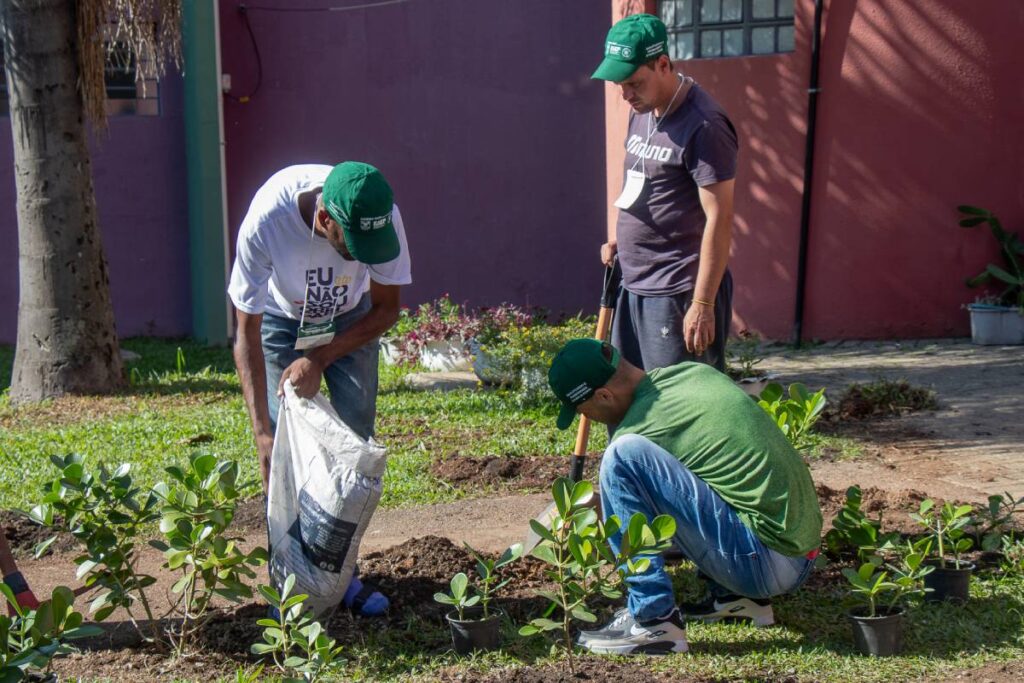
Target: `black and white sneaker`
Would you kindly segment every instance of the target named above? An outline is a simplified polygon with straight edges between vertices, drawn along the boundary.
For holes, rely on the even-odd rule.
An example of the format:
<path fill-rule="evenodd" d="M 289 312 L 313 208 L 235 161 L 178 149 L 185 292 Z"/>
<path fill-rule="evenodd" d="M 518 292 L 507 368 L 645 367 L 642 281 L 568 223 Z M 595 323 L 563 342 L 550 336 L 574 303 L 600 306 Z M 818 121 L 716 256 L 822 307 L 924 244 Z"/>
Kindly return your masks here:
<path fill-rule="evenodd" d="M 762 627 L 774 625 L 774 616 L 770 600 L 749 598 L 737 595 L 727 595 L 716 597 L 712 596 L 700 603 L 682 603 L 679 608 L 687 619 L 704 621 L 709 623 L 721 621 L 744 620 L 752 622 L 756 626 Z"/>
<path fill-rule="evenodd" d="M 685 622 L 677 609 L 663 617 L 643 622 L 636 620 L 625 607 L 617 611 L 609 623 L 597 630 L 581 632 L 577 639 L 577 644 L 595 653 L 604 654 L 661 654 L 686 652 L 688 648 L 685 632 Z"/>

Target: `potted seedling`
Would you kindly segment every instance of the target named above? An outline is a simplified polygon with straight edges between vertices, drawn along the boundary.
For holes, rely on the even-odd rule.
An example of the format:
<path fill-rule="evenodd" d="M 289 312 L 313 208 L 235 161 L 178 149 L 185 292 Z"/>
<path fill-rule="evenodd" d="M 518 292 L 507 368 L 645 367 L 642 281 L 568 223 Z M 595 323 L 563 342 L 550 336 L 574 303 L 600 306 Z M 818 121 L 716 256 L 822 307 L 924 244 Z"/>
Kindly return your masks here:
<path fill-rule="evenodd" d="M 494 596 L 510 579 L 501 580 L 499 570 L 523 556 L 523 544 L 513 544 L 496 559 L 487 558 L 467 544 L 466 548 L 476 560 L 477 584 L 471 585 L 467 574 L 459 572 L 450 580 L 450 593 L 436 593 L 434 599 L 439 603 L 455 607 L 446 617 L 450 627 L 454 651 L 463 656 L 475 650 L 496 650 L 500 644 L 500 625 L 503 612 L 491 605 Z"/>
<path fill-rule="evenodd" d="M 983 272 L 965 281 L 972 288 L 984 285 L 997 285 L 1003 288 L 999 294 L 990 294 L 967 306 L 971 319 L 972 342 L 982 345 L 1011 345 L 1024 344 L 1024 244 L 1018 234 L 1006 231 L 992 212 L 975 206 L 964 205 L 957 207 L 963 216 L 959 223 L 962 227 L 970 228 L 987 223 L 998 244 L 1004 265 L 988 264 Z"/>
<path fill-rule="evenodd" d="M 842 572 L 849 583 L 851 595 L 862 603 L 848 611 L 847 615 L 852 627 L 854 642 L 858 650 L 863 654 L 879 657 L 897 655 L 902 649 L 905 607 L 901 602 L 911 595 L 920 594 L 928 589 L 922 587 L 922 580 L 933 572 L 933 567 L 924 563 L 927 552 L 927 540 L 913 545 L 909 544 L 899 558 L 899 565 L 887 564 L 878 555 L 871 555 L 858 569 L 844 568 Z"/>
<path fill-rule="evenodd" d="M 774 376 L 757 367 L 764 359 L 760 352 L 761 338 L 755 333 L 742 329 L 735 340 L 730 340 L 727 346 L 727 365 L 726 372 L 749 396 L 758 397 L 769 382 Z"/>
<path fill-rule="evenodd" d="M 971 524 L 972 505 L 955 506 L 947 501 L 941 508 L 936 508 L 933 500 L 927 498 L 921 504 L 918 512 L 911 515 L 912 519 L 929 531 L 930 546 L 936 557 L 931 561 L 936 570 L 926 577 L 926 587 L 932 590 L 925 599 L 932 602 L 946 601 L 967 602 L 970 577 L 975 568 L 974 564 L 961 558 L 973 545 L 972 539 L 966 535 L 966 527 Z"/>

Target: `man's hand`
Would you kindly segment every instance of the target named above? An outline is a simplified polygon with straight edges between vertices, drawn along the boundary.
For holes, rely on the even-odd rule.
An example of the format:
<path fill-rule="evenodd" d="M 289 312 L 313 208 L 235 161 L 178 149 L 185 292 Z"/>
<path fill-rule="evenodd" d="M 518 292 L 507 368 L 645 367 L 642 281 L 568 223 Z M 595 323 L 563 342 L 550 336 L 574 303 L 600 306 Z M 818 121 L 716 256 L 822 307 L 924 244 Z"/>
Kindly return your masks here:
<path fill-rule="evenodd" d="M 692 301 L 684 317 L 683 324 L 683 334 L 687 351 L 698 356 L 703 354 L 715 339 L 715 316 L 714 307 Z"/>
<path fill-rule="evenodd" d="M 613 265 L 614 258 L 617 253 L 617 242 L 612 241 L 602 244 L 600 251 L 601 260 L 604 265 L 610 267 Z"/>
<path fill-rule="evenodd" d="M 295 361 L 286 368 L 282 374 L 277 391 L 278 396 L 284 395 L 284 381 L 291 380 L 297 396 L 301 398 L 310 398 L 319 392 L 323 369 L 317 362 L 308 357 L 302 357 Z"/>
<path fill-rule="evenodd" d="M 268 492 L 272 449 L 273 449 L 274 439 L 273 435 L 267 435 L 256 436 L 256 442 L 260 471 L 263 483 L 264 493 Z"/>

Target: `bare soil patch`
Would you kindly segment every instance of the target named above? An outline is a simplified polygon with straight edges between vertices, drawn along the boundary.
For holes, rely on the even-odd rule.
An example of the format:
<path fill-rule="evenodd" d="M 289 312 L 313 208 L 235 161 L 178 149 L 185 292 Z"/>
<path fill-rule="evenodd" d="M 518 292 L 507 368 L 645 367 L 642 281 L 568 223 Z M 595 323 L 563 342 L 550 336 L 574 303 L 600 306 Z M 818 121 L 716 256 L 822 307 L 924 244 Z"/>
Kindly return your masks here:
<path fill-rule="evenodd" d="M 477 487 L 490 487 L 500 490 L 532 491 L 549 489 L 553 481 L 559 477 L 568 476 L 571 460 L 565 456 L 543 455 L 514 457 L 495 455 L 476 457 L 453 455 L 436 461 L 431 468 L 431 474 L 454 485 L 464 488 Z M 598 472 L 601 453 L 592 453 L 587 456 L 584 463 L 584 477 L 595 480 Z"/>
<path fill-rule="evenodd" d="M 681 676 L 679 672 L 653 672 L 642 664 L 643 659 L 636 663 L 614 662 L 599 658 L 584 657 L 577 660 L 575 674 L 570 673 L 566 667 L 559 665 L 551 665 L 504 670 L 484 675 L 462 673 L 442 675 L 438 679 L 447 683 L 575 683 L 580 681 L 628 683 L 647 683 L 651 681 L 709 682 L 719 680 L 700 677 Z"/>

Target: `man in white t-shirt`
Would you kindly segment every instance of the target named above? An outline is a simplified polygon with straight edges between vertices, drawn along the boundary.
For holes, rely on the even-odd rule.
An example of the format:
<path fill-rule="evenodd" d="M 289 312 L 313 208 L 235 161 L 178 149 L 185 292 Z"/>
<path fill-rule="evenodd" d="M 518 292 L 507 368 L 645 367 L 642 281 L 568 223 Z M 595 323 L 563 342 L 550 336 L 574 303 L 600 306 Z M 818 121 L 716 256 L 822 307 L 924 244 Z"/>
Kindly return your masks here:
<path fill-rule="evenodd" d="M 257 191 L 240 229 L 228 293 L 238 312 L 234 357 L 253 428 L 265 490 L 267 485 L 281 386 L 290 378 L 299 397 L 315 396 L 325 377 L 333 406 L 341 418 L 362 438 L 373 436 L 376 407 L 379 336 L 393 325 L 399 316 L 399 287 L 411 283 L 410 258 L 401 216 L 387 181 L 377 169 L 365 163 L 347 162 L 337 165 L 295 165 L 277 172 Z"/>

